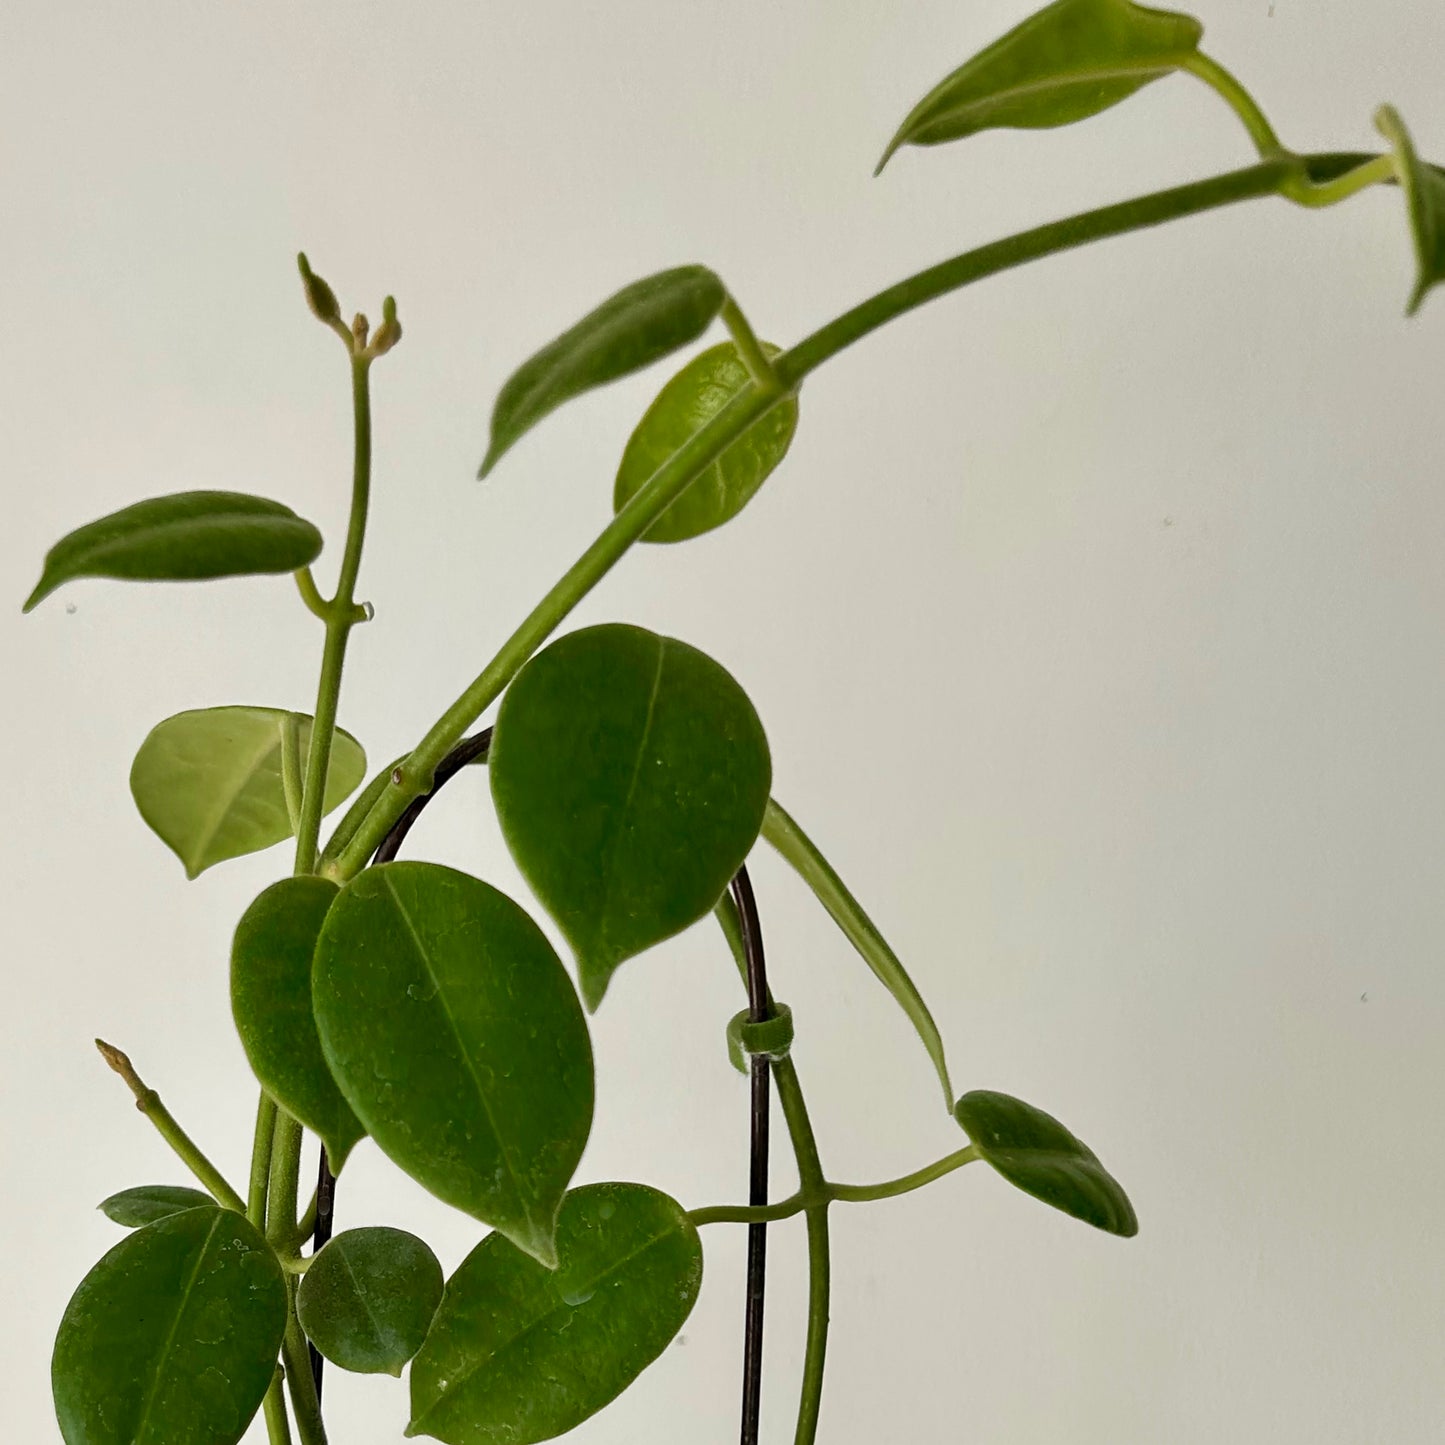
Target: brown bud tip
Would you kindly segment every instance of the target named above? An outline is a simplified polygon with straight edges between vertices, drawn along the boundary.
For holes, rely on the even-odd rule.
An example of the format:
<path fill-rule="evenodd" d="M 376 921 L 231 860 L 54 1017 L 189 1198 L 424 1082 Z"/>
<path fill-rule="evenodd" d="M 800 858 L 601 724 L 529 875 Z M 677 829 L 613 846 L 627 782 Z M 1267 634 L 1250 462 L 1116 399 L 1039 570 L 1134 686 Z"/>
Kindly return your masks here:
<path fill-rule="evenodd" d="M 107 1064 L 116 1072 L 125 1075 L 133 1071 L 130 1060 L 123 1052 L 102 1040 L 97 1038 L 95 1043 L 98 1050 Z"/>

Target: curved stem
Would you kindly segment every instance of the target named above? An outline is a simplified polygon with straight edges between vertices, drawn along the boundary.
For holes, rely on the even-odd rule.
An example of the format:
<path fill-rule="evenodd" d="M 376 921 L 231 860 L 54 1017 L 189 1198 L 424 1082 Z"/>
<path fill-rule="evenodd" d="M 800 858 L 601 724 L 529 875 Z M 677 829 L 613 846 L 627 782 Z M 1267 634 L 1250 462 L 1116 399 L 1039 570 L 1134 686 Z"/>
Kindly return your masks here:
<path fill-rule="evenodd" d="M 305 606 L 324 623 L 330 621 L 330 608 L 319 592 L 309 565 L 296 570 L 293 574 L 298 591 Z"/>
<path fill-rule="evenodd" d="M 1303 169 L 1311 179 L 1328 179 L 1372 156 L 1330 156 L 1267 159 L 1253 166 L 1056 221 L 967 252 L 883 290 L 831 322 L 773 361 L 782 390 L 771 394 L 750 383 L 663 464 L 546 595 L 392 775 L 346 843 L 326 864 L 325 874 L 343 882 L 358 872 L 408 804 L 430 786 L 436 765 L 564 619 L 701 472 L 818 366 L 881 326 L 933 300 L 988 276 L 1101 239 L 1281 192 L 1289 178 Z"/>
<path fill-rule="evenodd" d="M 355 440 L 352 497 L 347 536 L 335 595 L 327 606 L 326 636 L 307 761 L 300 826 L 298 830 L 295 871 L 302 875 L 315 869 L 326 782 L 348 637 L 358 618 L 354 595 L 361 559 L 369 501 L 371 466 L 371 426 L 368 357 L 354 354 L 351 366 Z"/>
<path fill-rule="evenodd" d="M 302 1445 L 328 1445 L 308 1354 L 308 1344 L 297 1320 L 294 1304 L 294 1277 L 288 1276 L 288 1290 L 293 1296 L 282 1351 L 288 1388 Z"/>
<path fill-rule="evenodd" d="M 1283 154 L 1285 149 L 1263 112 L 1246 89 L 1223 67 L 1206 55 L 1197 52 L 1180 67 L 1202 81 L 1222 97 L 1242 122 L 1263 159 Z"/>

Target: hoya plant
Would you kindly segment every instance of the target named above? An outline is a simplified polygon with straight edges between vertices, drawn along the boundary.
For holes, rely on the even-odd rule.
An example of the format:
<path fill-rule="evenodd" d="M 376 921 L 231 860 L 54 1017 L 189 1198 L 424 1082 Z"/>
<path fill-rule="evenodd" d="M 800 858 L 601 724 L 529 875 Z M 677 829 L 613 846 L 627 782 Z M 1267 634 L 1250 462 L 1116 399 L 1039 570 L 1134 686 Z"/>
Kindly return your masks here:
<path fill-rule="evenodd" d="M 971 249 L 888 286 L 788 346 L 748 315 L 725 275 L 686 257 L 603 298 L 520 363 L 496 395 L 477 473 L 499 487 L 514 449 L 546 447 L 546 418 L 582 394 L 673 359 L 611 468 L 611 522 L 527 612 L 519 606 L 496 653 L 453 681 L 455 700 L 436 717 L 412 716 L 413 744 L 396 758 L 369 759 L 363 739 L 342 728 L 348 643 L 374 612 L 361 578 L 372 493 L 372 374 L 404 362 L 402 310 L 387 296 L 376 324 L 349 312 L 303 253 L 300 288 L 350 383 L 355 440 L 349 524 L 332 542 L 283 500 L 221 490 L 151 496 L 68 532 L 47 554 L 25 610 L 80 578 L 182 583 L 270 573 L 298 592 L 297 619 L 320 633 L 319 679 L 311 712 L 207 698 L 156 723 L 137 751 L 128 781 L 140 816 L 190 879 L 240 856 L 275 848 L 275 876 L 236 920 L 227 969 L 214 963 L 257 1087 L 250 1170 L 227 1178 L 202 1127 L 152 1086 L 161 1070 L 107 1040 L 96 1045 L 178 1160 L 175 1178 L 120 1181 L 101 1209 L 125 1233 L 78 1284 L 60 1320 L 51 1361 L 55 1411 L 66 1445 L 234 1445 L 261 1415 L 270 1445 L 327 1440 L 323 1408 L 348 1372 L 406 1377 L 410 1434 L 462 1445 L 526 1445 L 563 1435 L 617 1399 L 679 1335 L 706 1286 L 704 1235 L 747 1230 L 741 1438 L 759 1438 L 766 1258 L 771 1227 L 802 1226 L 808 1267 L 806 1336 L 797 1383 L 796 1445 L 819 1439 L 833 1276 L 857 1265 L 829 1242 L 833 1213 L 942 1182 L 966 1165 L 1085 1226 L 1128 1240 L 1140 1225 L 1124 1187 L 1054 1108 L 954 1076 L 925 992 L 866 911 L 867 879 L 844 880 L 808 827 L 775 796 L 768 723 L 730 667 L 683 639 L 619 620 L 576 627 L 576 607 L 636 546 L 677 547 L 730 524 L 770 482 L 807 419 L 802 396 L 814 371 L 901 316 L 1028 261 L 1252 200 L 1322 211 L 1380 185 L 1395 190 L 1415 264 L 1406 304 L 1412 315 L 1445 275 L 1445 174 L 1424 161 L 1395 109 L 1378 110 L 1376 152 L 1300 151 L 1282 140 L 1251 93 L 1204 48 L 1200 20 L 1119 0 L 1056 0 L 938 79 L 879 146 L 877 170 L 926 161 L 915 153 L 1002 128 L 1043 131 L 1086 121 L 1159 82 L 1202 84 L 1238 120 L 1248 161 L 1224 173 L 1083 212 Z M 592 1030 L 619 971 L 693 927 L 715 930 L 717 955 L 739 974 L 738 1012 L 717 1020 L 716 1049 L 750 1080 L 751 1177 L 732 1200 L 679 1199 L 644 1178 L 576 1183 L 595 1114 L 608 1108 L 608 1077 L 594 1068 Z M 789 1008 L 786 965 L 771 966 L 749 861 L 761 846 L 789 864 L 916 1032 L 955 1138 L 952 1149 L 899 1176 L 842 1183 L 804 1095 L 810 1020 Z M 474 1225 L 475 1247 L 448 1276 L 426 1240 L 387 1224 L 332 1230 L 354 1153 L 369 1148 Z M 423 810 L 449 807 L 448 783 L 484 767 L 494 817 L 528 892 L 515 898 L 478 873 L 431 861 L 408 835 Z M 800 1183 L 790 1195 L 769 1197 L 773 1093 Z M 306 1139 L 321 1144 L 318 1178 L 301 1177 Z"/>

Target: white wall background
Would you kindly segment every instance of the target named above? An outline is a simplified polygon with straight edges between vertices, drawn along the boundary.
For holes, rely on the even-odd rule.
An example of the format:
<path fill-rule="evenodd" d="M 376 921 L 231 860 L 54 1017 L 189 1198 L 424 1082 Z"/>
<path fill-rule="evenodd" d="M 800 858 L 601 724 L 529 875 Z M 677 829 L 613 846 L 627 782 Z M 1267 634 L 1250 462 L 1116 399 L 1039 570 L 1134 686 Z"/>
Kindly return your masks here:
<path fill-rule="evenodd" d="M 1439 428 L 1445 298 L 1403 323 L 1413 264 L 1398 193 L 1377 192 L 1324 215 L 1263 202 L 1041 264 L 899 322 L 809 381 L 794 454 L 742 519 L 698 543 L 634 555 L 574 618 L 631 620 L 692 640 L 736 672 L 770 728 L 778 794 L 833 856 L 912 968 L 948 1039 L 957 1086 L 1011 1090 L 1064 1117 L 1130 1188 L 1143 1232 L 1125 1244 L 1042 1209 L 979 1167 L 905 1200 L 834 1210 L 836 1294 L 823 1441 L 1075 1445 L 1430 1442 L 1445 1411 L 1445 1163 L 1438 1104 L 1445 1090 L 1445 596 Z M 607 519 L 615 458 L 666 367 L 566 408 L 518 447 L 486 486 L 473 482 L 493 394 L 514 364 L 624 281 L 684 260 L 716 266 L 768 338 L 784 344 L 910 270 L 1017 228 L 1251 159 L 1232 116 L 1186 77 L 1073 131 L 992 135 L 869 170 L 902 113 L 947 69 L 1024 15 L 1017 0 L 802 0 L 144 5 L 8 0 L 0 17 L 0 347 L 6 783 L 2 1297 L 6 1437 L 55 1441 L 46 1367 L 68 1292 L 118 1234 L 93 1205 L 120 1186 L 182 1176 L 89 1045 L 96 1033 L 118 1042 L 232 1176 L 243 1176 L 255 1095 L 228 1014 L 225 956 L 239 910 L 288 865 L 282 849 L 185 881 L 129 804 L 128 761 L 152 723 L 181 708 L 238 701 L 309 709 L 320 633 L 283 580 L 166 589 L 76 584 L 21 621 L 18 606 L 58 534 L 141 496 L 204 486 L 283 498 L 340 540 L 349 463 L 346 373 L 337 345 L 305 314 L 292 257 L 303 246 L 351 308 L 398 295 L 406 340 L 376 371 L 377 495 L 362 588 L 379 615 L 355 637 L 342 717 L 381 762 L 406 747 Z M 747 1089 L 726 1065 L 722 1025 L 739 1004 L 731 964 L 702 928 L 624 970 L 595 1022 L 600 1112 L 580 1177 L 646 1179 L 694 1206 L 744 1197 Z M 830 1171 L 855 1182 L 901 1173 L 958 1146 L 923 1053 L 886 996 L 784 869 L 764 853 L 755 869 L 777 988 L 801 1020 L 797 1055 Z M 1209 0 L 1207 47 L 1253 87 L 1301 149 L 1373 148 L 1372 108 L 1394 99 L 1427 153 L 1445 154 L 1445 13 L 1434 0 Z M 588 1444 L 735 1438 L 743 1231 L 708 1231 L 708 1281 L 686 1333 L 622 1400 L 576 1433 Z M 363 1146 L 344 1180 L 339 1226 L 392 1221 L 428 1235 L 450 1269 L 478 1236 Z M 789 1440 L 803 1325 L 802 1229 L 774 1230 L 764 1439 Z M 518 891 L 477 778 L 459 783 L 416 836 L 415 854 L 458 863 Z M 331 1378 L 336 1445 L 398 1441 L 406 1392 L 387 1379 Z"/>

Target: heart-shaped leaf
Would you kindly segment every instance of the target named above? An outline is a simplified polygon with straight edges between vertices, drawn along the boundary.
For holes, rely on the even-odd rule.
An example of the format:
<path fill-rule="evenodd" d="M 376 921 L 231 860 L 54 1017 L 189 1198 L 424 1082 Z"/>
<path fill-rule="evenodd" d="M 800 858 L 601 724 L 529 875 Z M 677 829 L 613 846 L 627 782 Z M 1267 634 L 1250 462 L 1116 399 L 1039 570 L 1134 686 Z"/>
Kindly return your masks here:
<path fill-rule="evenodd" d="M 277 1259 L 255 1228 L 240 1214 L 211 1205 L 173 1214 L 129 1235 L 96 1264 L 71 1298 L 58 1331 L 52 1359 L 52 1388 L 61 1434 L 69 1445 L 235 1445 L 244 1433 L 272 1381 L 287 1316 L 286 1286 Z"/>
<path fill-rule="evenodd" d="M 1189 15 L 1138 6 L 1129 0 L 1055 0 L 946 77 L 908 114 L 878 163 L 878 172 L 903 144 L 932 145 L 966 137 L 989 128 L 1048 128 L 1070 124 L 1111 108 L 1145 85 L 1178 69 L 1197 52 L 1203 26 Z"/>
<path fill-rule="evenodd" d="M 323 1055 L 312 1009 L 311 977 L 313 956 L 324 919 L 339 890 L 332 882 L 312 875 L 284 878 L 260 893 L 242 917 L 235 932 L 231 957 L 231 994 L 233 1015 L 255 1077 L 279 1105 L 323 1140 L 330 1168 L 339 1174 L 349 1153 L 365 1131 L 338 1089 Z"/>
<path fill-rule="evenodd" d="M 1056 1209 L 1116 1235 L 1131 1237 L 1139 1230 L 1135 1212 L 1123 1189 L 1107 1172 L 1092 1151 L 1055 1118 L 1014 1097 L 991 1091 L 972 1091 L 958 1100 L 953 1113 L 980 1156 L 1013 1185 Z"/>
<path fill-rule="evenodd" d="M 297 1308 L 302 1328 L 324 1357 L 341 1368 L 360 1373 L 388 1373 L 399 1378 L 403 1367 L 422 1345 L 443 1292 L 443 1270 L 428 1246 L 414 1235 L 393 1228 L 377 1227 L 346 1231 L 329 1241 L 309 1266 L 298 1289 Z"/>
<path fill-rule="evenodd" d="M 557 1211 L 589 1134 L 593 1102 L 593 1068 L 586 1023 L 568 975 L 542 931 L 513 900 L 479 880 L 451 869 L 421 862 L 394 862 L 367 869 L 344 888 L 325 919 L 313 965 L 313 1006 L 325 1056 L 346 1100 L 383 1152 L 434 1195 L 495 1227 L 538 1260 L 554 1264 L 553 1235 Z"/>
<path fill-rule="evenodd" d="M 699 337 L 723 307 L 725 292 L 720 279 L 708 269 L 694 264 L 657 273 L 623 288 L 525 362 L 502 387 L 493 409 L 489 449 L 478 474 L 485 478 L 502 455 L 526 432 L 562 403 L 649 365 Z"/>
<path fill-rule="evenodd" d="M 660 1354 L 686 1321 L 699 1292 L 703 1260 L 696 1230 L 678 1204 L 660 1191 L 636 1184 L 607 1183 L 569 1192 L 557 1224 L 558 1269 L 549 1273 L 497 1235 L 484 1239 L 451 1277 L 425 1344 L 410 1369 L 412 1417 L 407 1436 L 428 1435 L 453 1445 L 527 1445 L 565 1433 L 612 1401 Z"/>
<path fill-rule="evenodd" d="M 214 1201 L 210 1195 L 190 1187 L 166 1185 L 147 1185 L 124 1190 L 107 1198 L 98 1207 L 112 1221 L 127 1228 L 138 1228 L 192 1208 L 214 1205 Z"/>
<path fill-rule="evenodd" d="M 143 819 L 179 857 L 189 878 L 226 859 L 264 849 L 294 835 L 282 777 L 283 728 L 289 718 L 298 718 L 298 749 L 303 760 L 309 744 L 311 718 L 268 707 L 231 706 L 182 712 L 161 722 L 149 733 L 132 764 L 130 788 Z M 329 812 L 357 787 L 366 774 L 365 752 L 353 737 L 338 728 L 333 739 L 324 805 Z"/>
<path fill-rule="evenodd" d="M 1407 315 L 1414 315 L 1431 289 L 1445 280 L 1445 177 L 1440 171 L 1421 162 L 1410 135 L 1397 111 L 1385 105 L 1376 113 L 1376 124 L 1394 150 L 1397 169 L 1407 200 L 1417 265 L 1417 281 L 1407 307 Z"/>
<path fill-rule="evenodd" d="M 613 508 L 618 511 L 685 442 L 724 408 L 751 379 L 734 343 L 726 341 L 694 358 L 665 385 L 629 438 L 614 485 Z M 721 453 L 643 535 L 643 541 L 663 543 L 687 540 L 719 527 L 739 513 L 785 456 L 798 423 L 798 403 L 795 395 L 784 399 Z M 770 357 L 778 354 L 778 348 L 764 344 L 764 350 Z"/>
<path fill-rule="evenodd" d="M 70 533 L 48 551 L 40 579 L 24 606 L 26 613 L 63 583 L 86 576 L 149 581 L 199 580 L 245 574 L 290 572 L 309 564 L 322 550 L 320 531 L 282 504 L 246 494 L 198 490 L 150 499 L 105 516 Z"/>
<path fill-rule="evenodd" d="M 502 702 L 489 755 L 492 794 L 505 839 L 522 872 L 576 951 L 584 1000 L 595 1010 L 618 964 L 687 927 L 710 912 L 759 835 L 772 775 L 767 742 L 753 706 L 731 675 L 699 651 L 678 641 L 628 625 L 602 625 L 565 636 L 532 659 L 513 681 Z"/>

